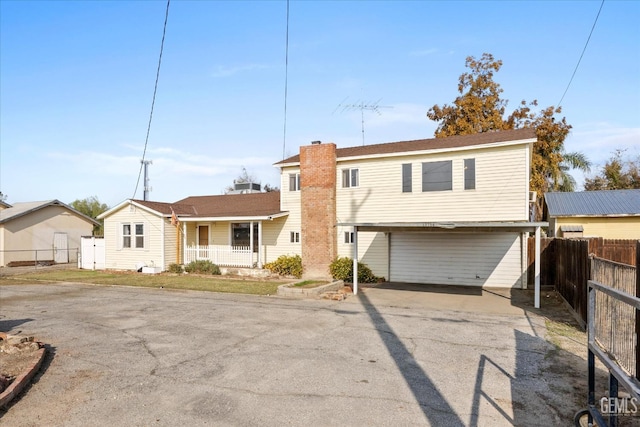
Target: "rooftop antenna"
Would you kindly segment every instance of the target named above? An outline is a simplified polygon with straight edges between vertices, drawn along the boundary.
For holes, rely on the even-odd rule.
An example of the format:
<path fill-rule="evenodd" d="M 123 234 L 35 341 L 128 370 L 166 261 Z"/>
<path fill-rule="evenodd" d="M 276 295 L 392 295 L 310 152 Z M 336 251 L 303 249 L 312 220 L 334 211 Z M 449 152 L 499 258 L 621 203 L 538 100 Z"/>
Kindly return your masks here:
<path fill-rule="evenodd" d="M 360 110 L 361 114 L 362 143 L 363 147 L 365 144 L 365 138 L 364 115 L 364 111 L 370 111 L 376 113 L 377 115 L 381 115 L 380 108 L 394 108 L 390 106 L 383 106 L 379 105 L 381 98 L 374 102 L 370 102 L 358 101 L 354 103 L 345 103 L 349 97 L 347 97 L 335 108 L 334 113 L 340 108 L 341 112 L 348 111 Z"/>
<path fill-rule="evenodd" d="M 149 193 L 153 189 L 149 186 L 148 167 L 151 163 L 152 165 L 152 160 L 141 160 L 141 164 L 143 165 L 144 169 L 144 187 L 143 200 L 148 202 L 149 198 Z"/>

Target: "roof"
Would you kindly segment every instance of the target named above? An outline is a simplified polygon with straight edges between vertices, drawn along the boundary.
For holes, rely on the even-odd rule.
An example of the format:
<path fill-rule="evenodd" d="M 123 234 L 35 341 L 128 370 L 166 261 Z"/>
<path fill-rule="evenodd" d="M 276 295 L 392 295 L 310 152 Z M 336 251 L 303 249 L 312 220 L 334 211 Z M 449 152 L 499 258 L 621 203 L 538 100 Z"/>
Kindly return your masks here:
<path fill-rule="evenodd" d="M 524 129 L 486 132 L 468 135 L 460 135 L 443 138 L 437 138 L 395 142 L 360 146 L 343 148 L 338 148 L 336 151 L 337 158 L 381 155 L 408 152 L 434 150 L 439 149 L 471 147 L 481 145 L 512 141 L 516 141 L 536 138 L 536 134 L 534 129 Z M 300 159 L 299 155 L 294 155 L 275 164 L 280 165 L 290 163 L 299 163 Z"/>
<path fill-rule="evenodd" d="M 255 217 L 274 215 L 281 213 L 280 204 L 280 191 L 272 191 L 263 193 L 233 194 L 210 196 L 196 196 L 188 197 L 177 202 L 180 205 L 188 205 L 192 207 L 195 212 L 187 216 L 200 217 Z M 176 215 L 180 216 L 176 210 Z"/>
<path fill-rule="evenodd" d="M 545 200 L 550 217 L 583 216 L 640 216 L 640 190 L 602 190 L 600 191 L 566 192 L 550 192 L 545 194 Z"/>
<path fill-rule="evenodd" d="M 26 202 L 16 203 L 12 206 L 8 208 L 0 210 L 0 224 L 8 222 L 15 219 L 29 214 L 49 206 L 57 206 L 62 207 L 70 211 L 80 217 L 95 225 L 99 225 L 99 222 L 90 217 L 55 199 L 54 200 L 30 202 Z"/>
<path fill-rule="evenodd" d="M 177 217 L 182 219 L 191 218 L 223 218 L 260 217 L 277 216 L 284 213 L 280 208 L 280 191 L 261 193 L 235 194 L 200 196 L 191 196 L 173 203 L 138 200 L 134 199 L 128 200 L 102 214 L 98 217 L 103 219 L 127 204 L 132 203 L 150 210 L 161 216 L 171 216 L 174 212 Z"/>

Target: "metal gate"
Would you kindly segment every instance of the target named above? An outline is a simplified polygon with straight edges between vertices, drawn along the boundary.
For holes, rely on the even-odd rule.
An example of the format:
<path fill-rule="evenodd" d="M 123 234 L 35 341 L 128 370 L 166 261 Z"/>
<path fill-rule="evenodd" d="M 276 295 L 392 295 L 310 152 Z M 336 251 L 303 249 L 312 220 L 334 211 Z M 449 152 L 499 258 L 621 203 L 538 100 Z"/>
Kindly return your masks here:
<path fill-rule="evenodd" d="M 79 262 L 79 268 L 83 269 L 98 270 L 105 269 L 106 264 L 105 249 L 105 242 L 104 238 L 98 237 L 81 237 L 81 254 Z"/>
<path fill-rule="evenodd" d="M 55 232 L 54 235 L 53 247 L 54 251 L 54 263 L 69 263 L 68 242 L 68 238 L 67 233 Z"/>

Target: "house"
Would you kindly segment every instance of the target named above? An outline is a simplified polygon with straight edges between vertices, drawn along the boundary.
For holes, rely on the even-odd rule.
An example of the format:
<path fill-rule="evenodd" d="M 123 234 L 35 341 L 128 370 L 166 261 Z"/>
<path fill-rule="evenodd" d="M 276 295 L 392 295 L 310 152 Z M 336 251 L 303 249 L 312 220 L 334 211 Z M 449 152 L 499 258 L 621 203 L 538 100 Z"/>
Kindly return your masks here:
<path fill-rule="evenodd" d="M 549 229 L 548 236 L 553 237 L 575 238 L 590 237 L 600 237 L 614 239 L 640 239 L 640 189 L 630 189 L 626 190 L 613 190 L 570 192 L 552 192 L 545 194 L 544 218 L 549 222 Z"/>
<path fill-rule="evenodd" d="M 529 174 L 535 131 L 528 129 L 340 148 L 334 144 L 316 141 L 300 148 L 300 154 L 275 163 L 281 173 L 280 192 L 191 197 L 178 201 L 174 204 L 129 200 L 103 214 L 107 244 L 107 265 L 111 268 L 136 268 L 139 262 L 153 262 L 164 269 L 171 260 L 184 263 L 197 258 L 220 259 L 223 253 L 240 253 L 247 266 L 259 266 L 284 254 L 301 254 L 305 277 L 328 277 L 330 262 L 338 256 L 350 256 L 366 263 L 374 273 L 391 281 L 494 287 L 526 287 L 527 237 L 530 232 L 538 236 L 544 223 L 529 222 L 530 207 Z"/>
<path fill-rule="evenodd" d="M 7 266 L 38 262 L 48 262 L 65 263 L 77 261 L 77 254 L 80 247 L 80 240 L 82 236 L 91 235 L 93 228 L 98 222 L 67 205 L 57 200 L 17 203 L 0 208 L 0 266 Z"/>

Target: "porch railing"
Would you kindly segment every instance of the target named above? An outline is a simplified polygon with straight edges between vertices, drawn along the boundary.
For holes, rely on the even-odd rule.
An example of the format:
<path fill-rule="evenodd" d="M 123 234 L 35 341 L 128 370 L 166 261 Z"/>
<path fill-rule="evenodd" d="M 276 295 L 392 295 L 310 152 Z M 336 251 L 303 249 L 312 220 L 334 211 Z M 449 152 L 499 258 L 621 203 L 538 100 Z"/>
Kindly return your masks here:
<path fill-rule="evenodd" d="M 198 246 L 186 246 L 184 253 L 184 263 L 187 264 L 196 260 L 209 260 L 215 264 L 220 266 L 233 267 L 246 267 L 251 268 L 257 263 L 257 254 L 252 252 L 250 246 L 207 245 L 209 246 L 196 245 Z"/>

